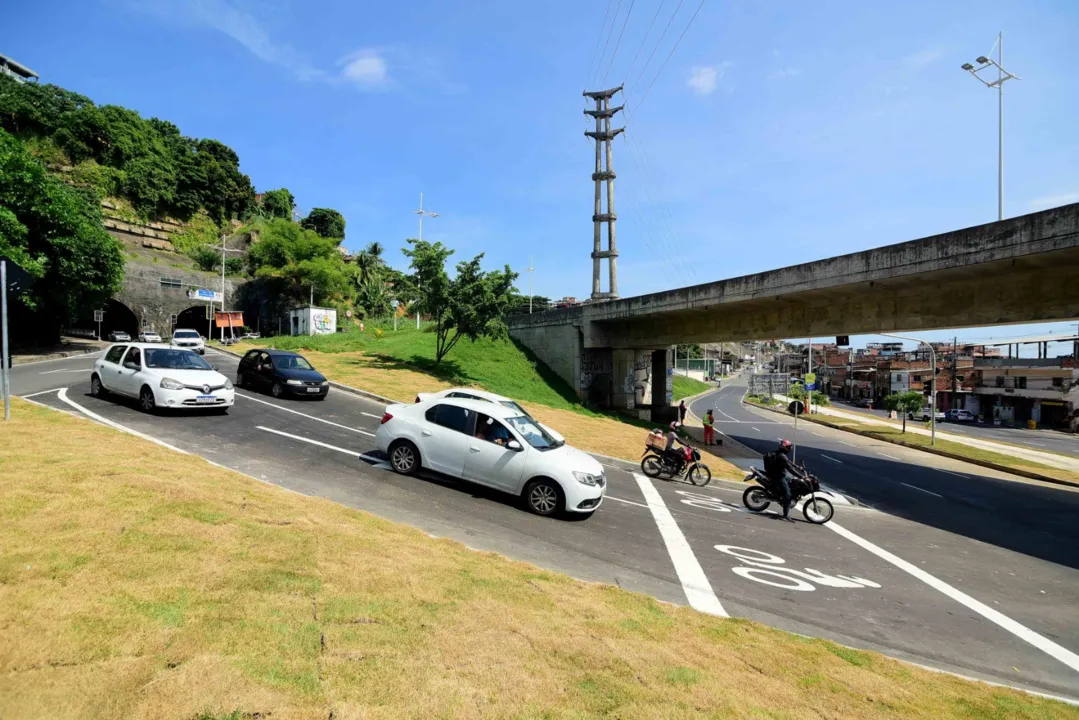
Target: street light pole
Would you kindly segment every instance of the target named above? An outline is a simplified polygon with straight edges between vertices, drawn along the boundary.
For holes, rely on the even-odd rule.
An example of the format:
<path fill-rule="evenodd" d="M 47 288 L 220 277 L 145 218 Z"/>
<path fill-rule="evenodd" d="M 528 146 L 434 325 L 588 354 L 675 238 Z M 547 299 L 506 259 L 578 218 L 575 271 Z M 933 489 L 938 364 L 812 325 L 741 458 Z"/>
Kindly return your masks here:
<path fill-rule="evenodd" d="M 226 311 L 226 292 L 225 288 L 226 256 L 226 252 L 243 252 L 242 250 L 228 249 L 225 244 L 227 235 L 223 233 L 221 237 L 221 311 L 223 315 Z M 224 343 L 224 324 L 221 327 L 221 339 L 223 345 Z M 230 318 L 230 331 L 231 329 L 231 316 Z M 213 304 L 211 301 L 211 308 Z"/>
<path fill-rule="evenodd" d="M 425 211 L 423 208 L 423 194 L 421 191 L 420 196 L 420 201 L 419 208 L 413 212 L 418 215 L 418 240 L 422 241 L 422 224 L 424 216 L 435 218 L 439 218 L 439 213 L 435 212 Z M 420 326 L 420 315 L 418 311 L 416 313 L 416 329 L 419 330 Z"/>
<path fill-rule="evenodd" d="M 977 67 L 970 63 L 963 64 L 961 68 L 968 72 L 987 87 L 998 89 L 998 220 L 1003 220 L 1003 85 L 1007 80 L 1020 78 L 1004 69 L 1002 54 L 1002 32 L 1000 32 L 996 43 L 989 57 L 981 56 L 976 59 Z M 989 82 L 978 74 L 984 70 L 996 67 L 998 78 Z M 994 49 L 997 53 L 998 60 L 991 58 Z"/>
<path fill-rule="evenodd" d="M 881 335 L 894 338 L 916 342 L 926 346 L 929 350 L 930 356 L 931 372 L 930 376 L 931 380 L 930 420 L 931 424 L 931 445 L 935 445 L 935 419 L 937 410 L 936 397 L 936 362 L 935 351 L 933 347 L 929 342 L 913 337 L 888 333 L 878 333 Z"/>

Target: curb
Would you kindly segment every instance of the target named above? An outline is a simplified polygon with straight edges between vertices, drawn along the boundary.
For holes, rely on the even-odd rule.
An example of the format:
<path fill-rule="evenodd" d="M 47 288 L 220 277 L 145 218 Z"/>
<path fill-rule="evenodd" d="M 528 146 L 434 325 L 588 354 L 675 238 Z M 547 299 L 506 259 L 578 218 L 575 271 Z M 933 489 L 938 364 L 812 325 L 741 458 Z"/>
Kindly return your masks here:
<path fill-rule="evenodd" d="M 813 417 L 804 418 L 804 420 L 849 433 L 884 442 L 975 465 L 1026 478 L 1074 489 L 1079 488 L 1079 483 L 1063 480 L 1031 471 L 1011 467 L 992 462 L 969 457 L 943 450 L 900 442 L 886 439 L 868 432 L 836 425 Z M 743 402 L 754 407 L 786 415 L 786 411 L 755 404 Z"/>
<path fill-rule="evenodd" d="M 387 403 L 387 405 L 398 404 L 405 404 L 403 401 L 387 398 L 374 393 L 349 386 L 330 380 L 329 382 L 330 386 L 339 390 L 375 401 Z M 221 347 L 211 345 L 209 348 L 217 352 L 237 358 L 241 358 L 244 356 Z"/>
<path fill-rule="evenodd" d="M 100 352 L 106 348 L 89 348 L 91 349 L 75 350 L 49 354 L 42 356 L 29 356 L 36 358 L 31 360 L 21 360 L 19 356 L 12 355 L 12 367 L 62 359 Z"/>

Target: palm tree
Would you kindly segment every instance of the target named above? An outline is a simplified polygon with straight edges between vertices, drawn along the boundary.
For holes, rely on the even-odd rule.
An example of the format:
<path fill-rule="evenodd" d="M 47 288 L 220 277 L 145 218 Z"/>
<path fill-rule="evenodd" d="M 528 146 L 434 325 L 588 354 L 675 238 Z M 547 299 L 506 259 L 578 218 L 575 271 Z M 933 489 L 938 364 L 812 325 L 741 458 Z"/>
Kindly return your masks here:
<path fill-rule="evenodd" d="M 382 256 L 384 249 L 382 245 L 376 241 L 371 243 L 354 257 L 354 261 L 359 271 L 360 286 L 379 279 L 385 266 Z"/>
<path fill-rule="evenodd" d="M 374 279 L 362 283 L 359 288 L 356 301 L 363 307 L 369 317 L 374 318 L 381 318 L 390 315 L 392 310 L 390 296 L 384 283 L 378 279 Z"/>

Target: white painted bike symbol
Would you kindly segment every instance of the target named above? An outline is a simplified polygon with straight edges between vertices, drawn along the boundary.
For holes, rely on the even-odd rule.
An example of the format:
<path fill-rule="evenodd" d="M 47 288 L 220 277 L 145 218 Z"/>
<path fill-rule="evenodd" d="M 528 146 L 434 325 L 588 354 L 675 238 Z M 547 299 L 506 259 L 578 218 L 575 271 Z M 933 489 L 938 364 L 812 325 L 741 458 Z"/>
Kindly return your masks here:
<path fill-rule="evenodd" d="M 722 501 L 715 497 L 702 494 L 679 490 L 675 492 L 682 497 L 681 502 L 692 507 L 703 509 L 707 509 L 719 512 L 732 512 L 731 508 L 725 505 Z"/>
<path fill-rule="evenodd" d="M 881 585 L 862 578 L 843 575 L 828 575 L 816 570 L 808 568 L 800 570 L 784 566 L 785 560 L 777 556 L 761 551 L 729 545 L 715 545 L 715 549 L 723 553 L 736 557 L 748 566 L 742 566 L 731 568 L 734 573 L 744 578 L 768 585 L 794 591 L 814 591 L 817 585 L 828 587 L 850 589 L 873 588 L 880 589 Z"/>

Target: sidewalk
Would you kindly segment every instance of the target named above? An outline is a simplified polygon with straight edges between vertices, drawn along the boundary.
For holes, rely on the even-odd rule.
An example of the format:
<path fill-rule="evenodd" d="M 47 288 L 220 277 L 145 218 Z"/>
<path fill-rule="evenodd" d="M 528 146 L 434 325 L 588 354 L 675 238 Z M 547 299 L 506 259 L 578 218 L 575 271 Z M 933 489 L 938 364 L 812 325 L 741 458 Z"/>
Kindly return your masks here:
<path fill-rule="evenodd" d="M 60 359 L 95 352 L 108 347 L 108 342 L 82 338 L 61 337 L 61 344 L 46 348 L 39 348 L 29 351 L 12 351 L 12 366 L 47 360 Z"/>
<path fill-rule="evenodd" d="M 936 434 L 937 438 L 979 449 L 995 452 L 1004 455 L 1023 459 L 1058 469 L 1075 472 L 1079 472 L 1079 458 L 1074 459 L 1054 453 L 1046 453 L 1035 450 L 943 432 L 938 430 Z M 818 406 L 813 406 L 814 414 L 828 415 L 869 425 L 876 425 L 892 428 L 900 427 L 898 423 L 871 417 L 864 414 L 839 410 L 830 406 Z M 930 431 L 916 424 L 908 423 L 906 433 L 930 436 Z M 779 395 L 773 396 L 785 404 L 791 402 L 792 398 Z"/>

